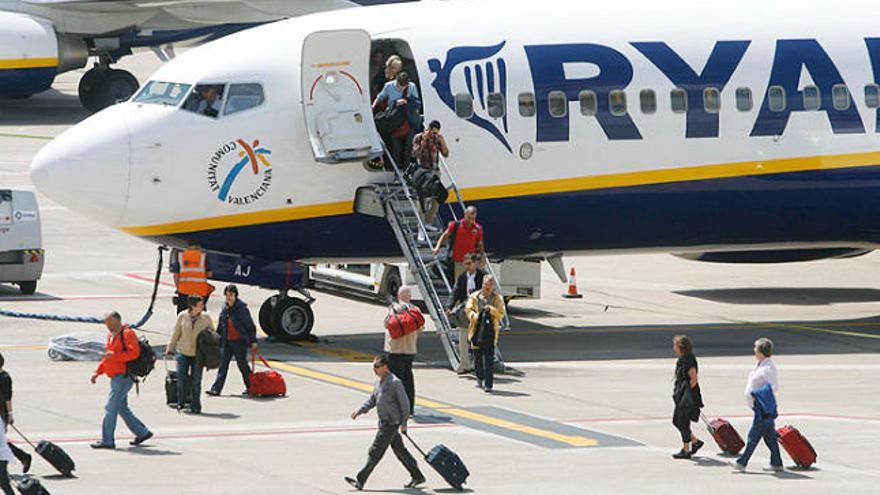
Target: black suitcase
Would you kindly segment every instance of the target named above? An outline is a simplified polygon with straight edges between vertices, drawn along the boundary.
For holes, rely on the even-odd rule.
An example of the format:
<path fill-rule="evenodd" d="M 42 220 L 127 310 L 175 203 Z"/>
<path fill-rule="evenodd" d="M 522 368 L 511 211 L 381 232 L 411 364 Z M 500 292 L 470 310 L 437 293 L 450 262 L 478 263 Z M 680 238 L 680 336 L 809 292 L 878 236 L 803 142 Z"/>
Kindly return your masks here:
<path fill-rule="evenodd" d="M 50 492 L 36 479 L 32 477 L 26 477 L 17 481 L 15 485 L 20 494 L 25 495 L 50 495 Z"/>
<path fill-rule="evenodd" d="M 36 446 L 14 425 L 10 425 L 36 452 L 39 455 L 50 464 L 59 472 L 66 477 L 73 477 L 72 473 L 75 469 L 75 464 L 71 457 L 59 446 L 49 441 L 45 440 L 40 441 Z"/>
<path fill-rule="evenodd" d="M 41 440 L 35 448 L 36 452 L 55 468 L 60 473 L 67 477 L 73 477 L 72 473 L 75 468 L 75 464 L 71 457 L 60 447 L 49 441 Z"/>
<path fill-rule="evenodd" d="M 165 378 L 165 382 L 166 404 L 171 405 L 177 405 L 177 376 L 176 371 L 168 371 Z"/>
<path fill-rule="evenodd" d="M 437 445 L 426 454 L 415 442 L 411 437 L 405 435 L 424 458 L 426 462 L 434 468 L 444 479 L 448 484 L 459 491 L 463 490 L 462 486 L 466 481 L 470 473 L 458 455 L 446 446 L 441 444 Z"/>

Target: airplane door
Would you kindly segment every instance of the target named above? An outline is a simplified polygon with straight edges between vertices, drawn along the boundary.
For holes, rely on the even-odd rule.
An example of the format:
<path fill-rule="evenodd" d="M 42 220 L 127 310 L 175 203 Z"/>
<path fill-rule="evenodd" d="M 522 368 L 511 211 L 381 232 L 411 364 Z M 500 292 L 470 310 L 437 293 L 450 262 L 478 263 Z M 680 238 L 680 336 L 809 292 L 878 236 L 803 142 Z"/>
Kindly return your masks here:
<path fill-rule="evenodd" d="M 303 45 L 301 73 L 302 98 L 307 129 L 312 149 L 317 161 L 330 164 L 365 161 L 379 156 L 383 153 L 381 140 L 373 122 L 369 90 L 369 56 L 371 41 L 369 34 L 362 30 L 335 30 L 311 33 L 305 40 Z"/>

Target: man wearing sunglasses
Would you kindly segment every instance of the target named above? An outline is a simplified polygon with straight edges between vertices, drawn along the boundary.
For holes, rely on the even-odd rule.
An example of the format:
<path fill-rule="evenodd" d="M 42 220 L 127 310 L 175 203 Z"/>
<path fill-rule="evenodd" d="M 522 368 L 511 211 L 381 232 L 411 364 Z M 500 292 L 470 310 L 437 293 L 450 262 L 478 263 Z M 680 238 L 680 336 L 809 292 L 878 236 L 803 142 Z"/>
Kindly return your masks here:
<path fill-rule="evenodd" d="M 400 433 L 406 433 L 410 407 L 409 401 L 402 383 L 389 369 L 387 355 L 374 357 L 373 368 L 375 375 L 379 378 L 371 395 L 362 406 L 351 414 L 352 420 L 376 407 L 379 418 L 379 427 L 372 445 L 369 450 L 367 463 L 355 478 L 345 476 L 345 481 L 361 491 L 369 476 L 390 446 L 396 456 L 408 471 L 413 479 L 404 488 L 414 488 L 426 481 L 418 467 L 417 462 L 404 446 Z"/>

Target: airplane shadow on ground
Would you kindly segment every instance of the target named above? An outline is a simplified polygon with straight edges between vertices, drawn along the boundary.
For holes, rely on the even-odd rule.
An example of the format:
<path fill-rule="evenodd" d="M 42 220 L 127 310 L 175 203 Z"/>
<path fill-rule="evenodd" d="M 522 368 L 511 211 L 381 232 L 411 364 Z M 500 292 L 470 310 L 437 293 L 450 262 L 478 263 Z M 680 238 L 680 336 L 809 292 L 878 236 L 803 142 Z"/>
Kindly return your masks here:
<path fill-rule="evenodd" d="M 0 125 L 22 126 L 35 125 L 73 125 L 83 120 L 89 116 L 90 112 L 83 108 L 77 96 L 64 93 L 52 89 L 25 99 L 0 99 Z"/>
<path fill-rule="evenodd" d="M 679 295 L 728 304 L 751 305 L 781 305 L 804 306 L 817 306 L 846 303 L 880 302 L 880 289 L 862 288 L 789 288 L 767 287 L 695 290 L 674 291 Z"/>
<path fill-rule="evenodd" d="M 732 323 L 600 326 L 551 326 L 513 316 L 512 331 L 501 334 L 500 347 L 506 362 L 528 362 L 672 358 L 671 347 L 672 336 L 685 333 L 693 339 L 699 356 L 751 356 L 753 342 L 760 337 L 769 337 L 775 342 L 778 354 L 845 354 L 880 353 L 880 317 L 851 320 L 783 321 Z M 306 356 L 309 361 L 339 361 L 339 356 L 332 353 L 322 354 L 321 349 L 351 349 L 363 354 L 374 355 L 382 352 L 384 335 L 378 332 L 323 338 L 317 346 L 304 347 L 276 344 L 269 348 L 275 358 L 296 360 Z M 416 367 L 446 367 L 446 357 L 439 338 L 432 332 L 420 338 Z"/>

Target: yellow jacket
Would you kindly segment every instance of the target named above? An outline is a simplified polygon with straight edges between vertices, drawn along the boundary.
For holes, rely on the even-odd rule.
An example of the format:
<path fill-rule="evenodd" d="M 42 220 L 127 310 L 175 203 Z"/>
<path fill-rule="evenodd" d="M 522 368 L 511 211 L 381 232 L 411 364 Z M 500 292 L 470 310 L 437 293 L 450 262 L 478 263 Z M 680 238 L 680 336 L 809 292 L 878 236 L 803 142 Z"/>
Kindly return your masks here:
<path fill-rule="evenodd" d="M 505 314 L 505 306 L 503 298 L 497 292 L 493 293 L 494 299 L 489 301 L 483 297 L 482 290 L 478 290 L 469 296 L 465 309 L 465 313 L 469 322 L 468 335 L 468 342 L 472 348 L 479 348 L 471 343 L 476 332 L 481 308 L 489 306 L 494 328 L 494 344 L 497 346 L 500 334 L 501 322 Z"/>
<path fill-rule="evenodd" d="M 210 316 L 204 311 L 197 316 L 194 320 L 187 309 L 179 314 L 172 336 L 167 348 L 169 353 L 178 351 L 185 356 L 195 357 L 197 352 L 197 342 L 198 336 L 202 331 L 207 329 L 214 330 L 214 325 Z"/>

